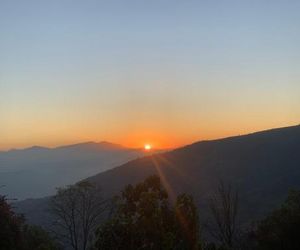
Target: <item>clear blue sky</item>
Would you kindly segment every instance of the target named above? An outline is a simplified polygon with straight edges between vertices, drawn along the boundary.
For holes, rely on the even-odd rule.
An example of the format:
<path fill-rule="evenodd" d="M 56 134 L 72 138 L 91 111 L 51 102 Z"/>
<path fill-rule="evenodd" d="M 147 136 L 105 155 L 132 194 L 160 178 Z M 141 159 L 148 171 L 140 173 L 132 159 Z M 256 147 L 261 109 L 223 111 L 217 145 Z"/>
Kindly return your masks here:
<path fill-rule="evenodd" d="M 148 142 L 161 146 L 179 145 L 201 139 L 205 139 L 300 123 L 300 1 L 167 1 L 161 0 L 111 1 L 24 1 L 2 0 L 0 7 L 0 149 L 38 144 L 51 146 L 88 140 L 107 140 L 134 146 Z"/>

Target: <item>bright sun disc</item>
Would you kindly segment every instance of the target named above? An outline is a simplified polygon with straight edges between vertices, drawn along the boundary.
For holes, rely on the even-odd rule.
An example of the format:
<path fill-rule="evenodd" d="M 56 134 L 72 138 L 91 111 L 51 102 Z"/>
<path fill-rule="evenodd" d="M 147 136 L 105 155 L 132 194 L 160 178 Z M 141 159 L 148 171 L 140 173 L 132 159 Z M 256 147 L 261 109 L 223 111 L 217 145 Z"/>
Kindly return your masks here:
<path fill-rule="evenodd" d="M 145 150 L 151 150 L 152 146 L 149 144 L 145 144 L 144 147 Z"/>

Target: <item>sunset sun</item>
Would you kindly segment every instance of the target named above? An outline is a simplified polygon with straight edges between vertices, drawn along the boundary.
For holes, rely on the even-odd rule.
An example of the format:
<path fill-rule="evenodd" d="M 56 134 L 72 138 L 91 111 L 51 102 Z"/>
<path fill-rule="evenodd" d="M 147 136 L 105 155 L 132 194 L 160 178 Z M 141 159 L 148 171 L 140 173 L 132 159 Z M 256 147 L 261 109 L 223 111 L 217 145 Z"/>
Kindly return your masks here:
<path fill-rule="evenodd" d="M 0 250 L 61 249 L 184 250 L 285 250 L 300 249 L 300 200 L 300 0 L 206 1 L 58 1 L 8 1 L 0 0 L 0 235 Z"/>

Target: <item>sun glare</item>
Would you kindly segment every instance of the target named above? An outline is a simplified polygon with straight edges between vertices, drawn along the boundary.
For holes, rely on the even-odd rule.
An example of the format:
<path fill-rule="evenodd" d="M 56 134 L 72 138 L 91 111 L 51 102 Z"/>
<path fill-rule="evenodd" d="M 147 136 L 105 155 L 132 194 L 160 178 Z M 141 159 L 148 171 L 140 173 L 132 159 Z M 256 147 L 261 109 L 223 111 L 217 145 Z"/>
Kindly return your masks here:
<path fill-rule="evenodd" d="M 145 144 L 144 147 L 145 150 L 148 151 L 152 149 L 152 146 L 149 144 Z"/>

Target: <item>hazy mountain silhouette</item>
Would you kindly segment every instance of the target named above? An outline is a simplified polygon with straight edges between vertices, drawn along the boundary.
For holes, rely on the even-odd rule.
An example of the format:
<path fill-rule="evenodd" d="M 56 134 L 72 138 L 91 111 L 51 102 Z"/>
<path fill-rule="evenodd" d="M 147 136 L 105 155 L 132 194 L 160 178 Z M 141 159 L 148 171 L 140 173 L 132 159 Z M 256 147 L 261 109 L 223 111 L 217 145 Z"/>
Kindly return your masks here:
<path fill-rule="evenodd" d="M 231 183 L 239 189 L 241 217 L 243 222 L 247 222 L 252 219 L 256 219 L 278 206 L 285 198 L 290 188 L 300 188 L 300 126 L 289 127 L 269 130 L 241 136 L 232 137 L 216 140 L 199 142 L 168 152 L 145 157 L 137 159 L 89 178 L 90 181 L 100 184 L 105 195 L 109 197 L 119 192 L 126 184 L 139 182 L 151 174 L 158 174 L 161 178 L 169 192 L 177 194 L 183 192 L 189 193 L 193 195 L 200 209 L 200 218 L 206 217 L 207 213 L 206 201 L 210 193 L 216 186 L 221 178 L 225 182 Z M 19 210 L 23 212 L 32 223 L 44 223 L 42 216 L 48 199 L 38 200 L 28 200 L 18 204 Z"/>
<path fill-rule="evenodd" d="M 78 144 L 63 146 L 55 148 L 48 148 L 36 146 L 24 149 L 15 149 L 4 152 L 0 152 L 0 184 L 5 186 L 1 191 L 10 197 L 20 199 L 41 197 L 53 194 L 55 193 L 55 188 L 76 182 L 82 179 L 141 156 L 146 155 L 142 149 L 132 149 L 108 142 L 102 142 L 98 143 L 92 142 L 87 142 Z"/>

